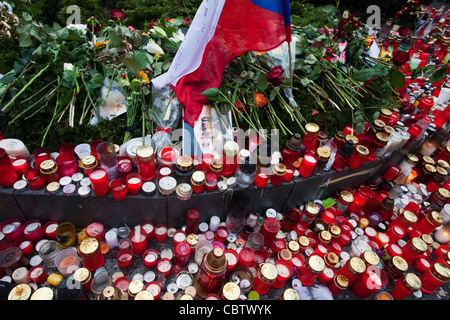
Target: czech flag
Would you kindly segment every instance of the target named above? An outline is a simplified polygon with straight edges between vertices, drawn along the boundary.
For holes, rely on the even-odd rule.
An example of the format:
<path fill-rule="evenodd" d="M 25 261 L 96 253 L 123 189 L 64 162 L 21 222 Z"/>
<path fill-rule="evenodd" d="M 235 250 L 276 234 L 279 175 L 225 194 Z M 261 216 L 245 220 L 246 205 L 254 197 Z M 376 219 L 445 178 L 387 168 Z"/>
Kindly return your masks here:
<path fill-rule="evenodd" d="M 250 51 L 265 52 L 280 46 L 284 41 L 291 42 L 291 29 L 289 0 L 204 0 L 198 9 L 191 25 L 167 72 L 152 80 L 153 86 L 158 90 L 169 84 L 173 86 L 179 100 L 185 106 L 184 121 L 192 127 L 200 114 L 204 104 L 210 101 L 200 93 L 212 87 L 219 88 L 222 78 L 223 70 L 234 57 Z"/>

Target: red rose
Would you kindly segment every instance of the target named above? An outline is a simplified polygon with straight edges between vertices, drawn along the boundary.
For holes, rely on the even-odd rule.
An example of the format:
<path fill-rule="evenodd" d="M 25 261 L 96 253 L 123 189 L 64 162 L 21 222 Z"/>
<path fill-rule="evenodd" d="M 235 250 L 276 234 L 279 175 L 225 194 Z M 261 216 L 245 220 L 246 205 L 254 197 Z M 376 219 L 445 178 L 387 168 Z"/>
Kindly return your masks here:
<path fill-rule="evenodd" d="M 393 56 L 393 63 L 398 66 L 401 66 L 408 62 L 410 58 L 410 56 L 408 52 L 401 51 L 397 51 Z"/>
<path fill-rule="evenodd" d="M 101 31 L 101 26 L 100 22 L 96 18 L 92 16 L 87 21 L 87 29 L 92 32 L 92 31 L 95 33 Z"/>
<path fill-rule="evenodd" d="M 110 14 L 110 18 L 115 21 L 121 20 L 122 21 L 126 19 L 126 15 L 125 14 L 122 10 L 118 9 L 113 9 Z"/>
<path fill-rule="evenodd" d="M 150 30 L 155 26 L 159 24 L 159 22 L 157 21 L 154 21 L 150 22 L 148 29 Z"/>
<path fill-rule="evenodd" d="M 270 70 L 266 77 L 267 80 L 274 86 L 280 86 L 284 81 L 284 74 L 283 76 L 284 71 L 279 64 Z"/>

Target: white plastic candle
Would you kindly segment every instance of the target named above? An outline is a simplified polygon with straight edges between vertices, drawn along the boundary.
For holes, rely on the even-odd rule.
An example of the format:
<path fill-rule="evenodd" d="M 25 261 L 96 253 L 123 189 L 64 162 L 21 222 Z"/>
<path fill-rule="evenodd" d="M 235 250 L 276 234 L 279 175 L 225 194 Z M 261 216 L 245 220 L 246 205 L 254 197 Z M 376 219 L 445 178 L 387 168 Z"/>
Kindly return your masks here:
<path fill-rule="evenodd" d="M 110 231 L 106 232 L 105 237 L 107 243 L 110 248 L 114 248 L 114 247 L 118 246 L 118 239 L 117 232 L 116 232 L 113 230 L 108 230 Z"/>
<path fill-rule="evenodd" d="M 185 240 L 186 239 L 186 235 L 182 232 L 176 232 L 174 235 L 174 240 L 177 242 L 181 242 Z"/>
<path fill-rule="evenodd" d="M 157 258 L 157 254 L 155 252 L 151 252 L 147 254 L 144 259 L 146 260 L 144 261 L 150 262 L 154 262 Z"/>
<path fill-rule="evenodd" d="M 140 242 L 141 240 L 140 225 L 138 225 L 135 227 L 135 231 L 134 238 L 135 242 Z"/>
<path fill-rule="evenodd" d="M 212 216 L 210 219 L 209 229 L 214 232 L 217 230 L 220 224 L 220 218 L 217 216 Z"/>
<path fill-rule="evenodd" d="M 30 155 L 28 150 L 27 148 L 21 140 L 11 138 L 7 138 L 0 141 L 0 148 L 4 149 L 10 158 L 23 158 L 28 159 Z"/>
<path fill-rule="evenodd" d="M 25 268 L 27 267 L 21 267 L 14 270 L 14 272 L 12 274 L 12 279 L 18 284 L 26 284 L 30 282 L 31 280 L 28 276 L 28 270 Z"/>

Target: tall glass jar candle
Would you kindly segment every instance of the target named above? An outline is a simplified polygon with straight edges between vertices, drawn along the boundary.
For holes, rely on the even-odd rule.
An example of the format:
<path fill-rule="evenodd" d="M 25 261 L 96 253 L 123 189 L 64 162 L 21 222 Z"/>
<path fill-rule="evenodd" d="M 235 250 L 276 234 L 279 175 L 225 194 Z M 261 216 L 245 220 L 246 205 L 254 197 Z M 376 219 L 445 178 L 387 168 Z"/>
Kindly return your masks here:
<path fill-rule="evenodd" d="M 243 161 L 236 169 L 235 174 L 239 187 L 243 188 L 247 188 L 252 185 L 255 180 L 257 171 L 257 168 L 255 164 L 251 163 L 251 158 L 247 157 Z"/>
<path fill-rule="evenodd" d="M 136 159 L 141 177 L 143 181 L 152 181 L 156 178 L 155 160 L 155 155 L 153 147 L 146 145 L 140 145 L 136 150 Z"/>
<path fill-rule="evenodd" d="M 322 272 L 325 268 L 325 264 L 324 260 L 320 256 L 313 254 L 308 257 L 305 262 L 301 269 L 300 269 L 298 274 L 298 278 L 301 282 L 303 286 L 311 286 Z"/>
<path fill-rule="evenodd" d="M 409 239 L 407 243 L 402 248 L 402 253 L 400 256 L 407 262 L 410 267 L 416 259 L 421 255 L 422 255 L 426 252 L 427 248 L 427 246 L 425 242 L 421 239 L 417 237 Z"/>
<path fill-rule="evenodd" d="M 225 278 L 226 272 L 227 261 L 222 249 L 220 248 L 215 248 L 215 249 L 206 254 L 203 259 L 197 276 L 196 281 L 201 287 L 204 291 L 209 292 L 213 291 L 218 288 L 222 285 Z M 200 295 L 203 293 L 199 292 L 197 293 Z"/>
<path fill-rule="evenodd" d="M 424 273 L 419 277 L 422 283 L 421 291 L 425 294 L 430 295 L 434 293 L 436 289 L 449 282 L 450 280 L 450 269 L 442 264 L 437 262 L 437 263 L 432 264 L 430 268 Z"/>
<path fill-rule="evenodd" d="M 302 144 L 303 144 L 305 148 L 305 152 L 310 152 L 314 153 L 316 148 L 316 143 L 319 132 L 319 127 L 317 124 L 313 123 L 309 123 L 305 125 L 305 127 L 306 133 L 303 135 L 302 140 Z"/>
<path fill-rule="evenodd" d="M 348 161 L 351 157 L 353 153 L 353 142 L 352 140 L 348 140 L 340 147 L 336 154 L 335 160 L 334 161 L 332 167 L 334 170 L 339 172 L 343 170 L 347 164 Z"/>
<path fill-rule="evenodd" d="M 263 295 L 267 294 L 270 289 L 272 284 L 276 279 L 278 275 L 278 271 L 275 265 L 271 263 L 262 263 L 258 268 L 256 277 L 253 280 L 253 288 L 258 294 Z"/>
<path fill-rule="evenodd" d="M 413 273 L 405 273 L 401 278 L 395 281 L 395 287 L 390 293 L 395 300 L 402 300 L 410 296 L 415 292 L 422 288 L 422 283 L 419 277 Z"/>
<path fill-rule="evenodd" d="M 321 175 L 323 172 L 330 158 L 331 153 L 329 149 L 324 147 L 318 147 L 316 150 L 317 162 L 314 168 L 313 173 L 315 175 Z"/>
<path fill-rule="evenodd" d="M 362 145 L 357 145 L 354 149 L 352 156 L 349 160 L 347 164 L 350 168 L 355 170 L 359 168 L 362 164 L 364 164 L 369 153 L 369 152 L 368 148 Z"/>
<path fill-rule="evenodd" d="M 110 187 L 106 170 L 101 168 L 97 168 L 99 169 L 96 169 L 90 174 L 89 178 L 93 192 L 98 196 L 105 196 L 109 191 Z"/>
<path fill-rule="evenodd" d="M 362 259 L 358 257 L 351 257 L 337 272 L 337 274 L 341 274 L 346 276 L 349 281 L 349 282 L 350 287 L 353 283 L 355 281 L 360 277 L 366 272 L 366 265 Z"/>
<path fill-rule="evenodd" d="M 415 224 L 409 234 L 409 237 L 418 237 L 423 234 L 429 234 L 444 223 L 444 219 L 440 213 L 436 211 L 430 211 L 426 216 L 416 223 Z"/>
<path fill-rule="evenodd" d="M 99 157 L 99 161 L 100 167 L 104 169 L 107 172 L 108 180 L 111 180 L 116 178 L 119 176 L 117 166 L 116 148 L 114 144 L 109 142 L 102 142 L 97 146 L 96 150 Z"/>
<path fill-rule="evenodd" d="M 281 151 L 282 163 L 286 165 L 286 167 L 291 168 L 293 167 L 293 163 L 302 155 L 301 148 L 302 138 L 300 134 L 299 133 L 295 133 L 286 143 L 285 147 L 283 147 Z"/>

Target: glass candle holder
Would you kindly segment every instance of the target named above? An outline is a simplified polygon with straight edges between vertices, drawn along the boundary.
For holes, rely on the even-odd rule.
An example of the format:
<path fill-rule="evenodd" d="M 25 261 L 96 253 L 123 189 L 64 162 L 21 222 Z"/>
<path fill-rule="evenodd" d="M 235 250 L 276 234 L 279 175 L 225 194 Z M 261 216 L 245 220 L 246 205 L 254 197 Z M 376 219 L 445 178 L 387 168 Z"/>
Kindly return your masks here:
<path fill-rule="evenodd" d="M 31 168 L 25 174 L 25 178 L 31 190 L 38 190 L 44 187 L 46 183 L 46 181 L 45 177 L 39 170 Z"/>
<path fill-rule="evenodd" d="M 78 269 L 80 265 L 80 261 L 77 252 L 78 251 L 74 248 L 68 248 L 61 251 L 56 255 L 55 260 L 55 264 L 58 270 L 62 276 L 66 278 L 68 277 L 74 273 L 76 269 Z"/>
<path fill-rule="evenodd" d="M 63 222 L 58 225 L 56 232 L 56 237 L 60 247 L 64 249 L 73 245 L 76 241 L 76 229 L 74 225 L 72 223 L 68 222 Z"/>
<path fill-rule="evenodd" d="M 372 194 L 371 195 L 371 190 L 367 187 L 363 185 L 362 185 L 357 189 L 356 189 L 353 195 L 353 202 L 348 206 L 347 211 L 347 212 L 351 213 L 355 213 L 359 215 L 360 215 L 361 211 L 366 205 Z"/>
<path fill-rule="evenodd" d="M 138 173 L 131 173 L 127 175 L 126 180 L 126 184 L 127 188 L 130 193 L 135 195 L 140 193 L 142 185 L 142 178 L 140 174 Z"/>
<path fill-rule="evenodd" d="M 117 255 L 117 261 L 119 268 L 123 269 L 128 267 L 131 265 L 133 258 L 133 253 L 132 249 L 128 248 L 126 248 L 120 250 Z"/>
<path fill-rule="evenodd" d="M 141 177 L 142 181 L 152 181 L 156 178 L 155 160 L 155 155 L 154 150 L 151 146 L 147 145 L 142 145 L 137 148 L 136 153 L 136 159 Z"/>
<path fill-rule="evenodd" d="M 357 145 L 354 149 L 353 153 L 347 164 L 350 168 L 355 170 L 359 168 L 361 165 L 365 163 L 369 154 L 369 149 L 366 147 L 362 145 Z"/>
<path fill-rule="evenodd" d="M 70 176 L 69 177 L 78 172 L 78 163 L 75 158 L 75 157 L 72 152 L 72 154 L 61 154 L 55 159 L 56 163 L 58 172 L 61 177 L 68 176 Z"/>
<path fill-rule="evenodd" d="M 317 162 L 314 167 L 313 174 L 316 175 L 321 175 L 325 169 L 330 159 L 331 153 L 329 148 L 323 147 L 318 147 L 316 150 Z"/>
<path fill-rule="evenodd" d="M 51 160 L 51 154 L 49 150 L 46 148 L 40 147 L 38 148 L 33 150 L 32 154 L 33 154 L 34 163 L 34 167 L 38 169 L 40 168 L 40 164 L 44 161 L 47 160 Z"/>
<path fill-rule="evenodd" d="M 96 238 L 88 237 L 81 242 L 78 250 L 80 255 L 83 259 L 84 267 L 88 270 L 92 271 L 96 270 L 104 265 L 105 259 L 101 251 L 100 243 Z"/>
<path fill-rule="evenodd" d="M 339 275 L 334 275 L 333 280 L 328 282 L 328 287 L 330 291 L 331 292 L 336 295 L 340 294 L 342 292 L 347 289 L 349 284 L 347 279 L 346 276 L 338 274 Z"/>
<path fill-rule="evenodd" d="M 322 272 L 325 268 L 325 264 L 324 259 L 317 255 L 313 254 L 306 259 L 305 263 L 301 269 L 300 269 L 298 274 L 298 278 L 301 282 L 303 286 L 311 286 Z"/>
<path fill-rule="evenodd" d="M 163 242 L 167 237 L 168 229 L 166 225 L 161 223 L 155 225 L 155 231 L 154 236 L 156 241 L 159 242 Z"/>
<path fill-rule="evenodd" d="M 101 168 L 98 168 L 91 172 L 89 179 L 91 183 L 91 187 L 96 196 L 104 196 L 108 193 L 110 188 L 107 173 L 105 169 Z"/>
<path fill-rule="evenodd" d="M 410 267 L 414 261 L 421 255 L 424 254 L 427 249 L 427 246 L 425 242 L 421 239 L 417 237 L 416 238 L 412 238 L 407 241 L 406 245 L 402 247 L 402 252 L 401 257 L 407 262 Z"/>
<path fill-rule="evenodd" d="M 249 268 L 252 264 L 255 256 L 255 252 L 249 247 L 243 247 L 239 253 L 238 265 L 242 267 L 244 267 Z"/>
<path fill-rule="evenodd" d="M 362 276 L 355 280 L 351 287 L 353 293 L 360 299 L 365 299 L 374 294 L 378 291 L 385 287 L 388 283 L 389 279 L 387 275 L 383 270 L 376 266 L 370 265 L 367 269 Z"/>
<path fill-rule="evenodd" d="M 337 274 L 341 274 L 346 276 L 349 281 L 349 285 L 351 286 L 354 282 L 366 272 L 366 265 L 362 259 L 358 257 L 351 257 L 337 272 Z"/>
<path fill-rule="evenodd" d="M 277 277 L 273 283 L 272 282 L 272 287 L 278 289 L 282 288 L 285 284 L 288 279 L 292 277 L 293 273 L 293 268 L 292 264 L 288 261 L 286 260 L 280 259 L 275 262 L 275 263 L 278 273 Z"/>
<path fill-rule="evenodd" d="M 399 279 L 395 281 L 395 287 L 390 293 L 392 297 L 396 300 L 402 300 L 410 296 L 415 292 L 422 288 L 422 283 L 418 276 L 413 273 L 406 273 Z"/>
<path fill-rule="evenodd" d="M 318 160 L 318 158 L 311 153 L 306 153 L 301 163 L 300 164 L 299 171 L 299 175 L 303 178 L 307 178 L 311 175 Z"/>
<path fill-rule="evenodd" d="M 203 192 L 205 188 L 206 177 L 204 172 L 202 171 L 196 171 L 192 174 L 191 179 L 191 185 L 193 193 L 199 194 Z"/>
<path fill-rule="evenodd" d="M 414 237 L 418 237 L 423 234 L 429 234 L 444 223 L 444 220 L 442 216 L 439 212 L 435 211 L 430 211 L 426 216 L 416 223 L 415 224 L 412 229 L 408 234 L 410 238 Z"/>
<path fill-rule="evenodd" d="M 110 186 L 113 198 L 117 200 L 121 200 L 126 198 L 128 192 L 127 191 L 127 185 L 124 179 L 120 178 L 116 178 L 111 181 Z"/>
<path fill-rule="evenodd" d="M 17 159 L 12 162 L 12 165 L 18 176 L 19 177 L 20 177 L 31 168 L 27 160 L 25 159 Z"/>
<path fill-rule="evenodd" d="M 258 268 L 256 277 L 253 280 L 253 287 L 252 285 L 253 290 L 257 292 L 258 294 L 263 295 L 267 294 L 270 289 L 272 284 L 276 279 L 278 275 L 278 271 L 275 265 L 271 263 L 262 263 Z"/>
<path fill-rule="evenodd" d="M 103 141 L 96 146 L 96 150 L 99 166 L 104 169 L 107 173 L 108 180 L 112 180 L 119 177 L 117 165 L 116 147 L 113 143 Z"/>
<path fill-rule="evenodd" d="M 264 245 L 270 245 L 273 241 L 274 240 L 276 235 L 280 229 L 281 228 L 281 224 L 280 223 L 277 219 L 269 217 L 264 220 L 260 229 L 259 232 L 263 235 L 264 239 Z"/>
<path fill-rule="evenodd" d="M 288 210 L 288 211 L 283 218 L 281 222 L 281 228 L 285 231 L 289 231 L 293 230 L 298 220 L 301 213 L 301 211 L 297 208 L 293 208 Z"/>
<path fill-rule="evenodd" d="M 207 173 L 205 176 L 205 189 L 208 191 L 215 191 L 217 187 L 218 180 L 216 175 L 212 173 Z"/>
<path fill-rule="evenodd" d="M 185 225 L 185 230 L 186 234 L 190 234 L 192 233 L 196 234 L 198 231 L 199 224 L 200 220 L 200 212 L 198 209 L 192 208 L 188 210 L 186 214 Z"/>
<path fill-rule="evenodd" d="M 133 161 L 131 157 L 127 156 L 120 156 L 118 157 L 117 158 L 117 168 L 120 179 L 121 178 L 126 180 L 127 175 L 131 173 L 132 173 L 133 167 Z"/>
<path fill-rule="evenodd" d="M 440 263 L 434 263 L 426 272 L 422 274 L 419 278 L 422 284 L 421 291 L 425 294 L 430 295 L 434 293 L 436 289 L 449 282 L 450 280 L 450 269 L 444 265 Z"/>
<path fill-rule="evenodd" d="M 196 281 L 201 287 L 204 291 L 209 292 L 213 291 L 217 289 L 222 285 L 225 278 L 226 272 L 226 267 L 227 261 L 224 254 L 222 249 L 216 248 L 205 255 L 200 267 L 199 271 L 197 275 Z"/>
<path fill-rule="evenodd" d="M 40 221 L 36 219 L 32 219 L 28 221 L 23 225 L 24 230 L 23 233 L 26 238 L 33 243 L 36 243 L 44 238 L 44 229 Z"/>
<path fill-rule="evenodd" d="M 272 168 L 271 176 L 270 177 L 270 181 L 272 185 L 277 186 L 281 184 L 283 180 L 283 176 L 285 175 L 286 171 L 286 167 L 285 165 L 281 163 L 276 163 Z"/>

